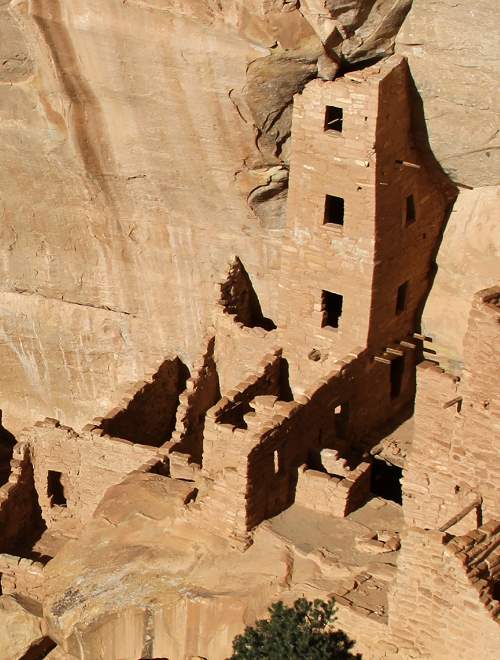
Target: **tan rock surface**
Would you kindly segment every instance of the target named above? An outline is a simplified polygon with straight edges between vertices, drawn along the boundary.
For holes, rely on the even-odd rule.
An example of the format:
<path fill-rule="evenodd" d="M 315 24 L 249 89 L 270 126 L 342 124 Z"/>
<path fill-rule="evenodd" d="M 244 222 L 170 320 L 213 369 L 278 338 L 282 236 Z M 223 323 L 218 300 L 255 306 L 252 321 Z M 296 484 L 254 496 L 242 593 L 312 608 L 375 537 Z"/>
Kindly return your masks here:
<path fill-rule="evenodd" d="M 500 59 L 499 55 L 500 29 L 497 0 L 478 0 L 472 4 L 467 0 L 413 0 L 412 7 L 397 37 L 397 52 L 407 57 L 418 92 L 422 99 L 427 131 L 431 147 L 440 164 L 454 181 L 473 187 L 495 185 L 499 182 L 500 160 L 500 98 L 498 82 L 500 78 Z"/>
<path fill-rule="evenodd" d="M 13 596 L 0 596 L 0 660 L 16 660 L 24 656 L 32 646 L 43 639 L 44 635 L 42 628 L 42 619 L 25 609 Z"/>
<path fill-rule="evenodd" d="M 480 289 L 497 284 L 500 274 L 500 235 L 498 228 L 500 213 L 500 187 L 485 187 L 472 190 L 461 190 L 452 212 L 446 228 L 437 258 L 438 269 L 433 286 L 424 310 L 422 322 L 424 332 L 433 339 L 428 345 L 429 349 L 436 351 L 442 364 L 458 375 L 463 367 L 463 343 L 468 323 L 468 314 L 474 294 Z"/>
<path fill-rule="evenodd" d="M 338 519 L 293 507 L 259 529 L 253 545 L 244 553 L 189 521 L 192 515 L 184 504 L 194 485 L 153 475 L 138 475 L 109 490 L 90 525 L 78 541 L 70 542 L 46 568 L 46 597 L 44 603 L 50 634 L 66 651 L 83 660 L 115 658 L 135 660 L 139 657 L 169 657 L 176 660 L 197 655 L 215 660 L 227 657 L 233 637 L 256 618 L 265 614 L 268 603 L 281 597 L 289 602 L 303 593 L 324 597 L 333 591 L 352 602 L 363 601 L 365 612 L 370 607 L 383 613 L 388 583 L 393 577 L 395 555 L 384 555 L 384 563 L 371 554 L 354 549 L 355 538 L 370 532 L 370 525 L 400 529 L 402 523 L 400 507 L 374 500 L 350 520 Z M 378 583 L 367 597 L 357 588 L 371 578 L 372 567 Z"/>
<path fill-rule="evenodd" d="M 239 254 L 251 276 L 266 316 L 275 318 L 278 303 L 276 292 L 287 187 L 291 97 L 316 71 L 315 60 L 322 51 L 314 3 L 267 1 L 128 0 L 20 1 L 0 4 L 0 127 L 2 184 L 0 206 L 2 252 L 0 298 L 0 396 L 7 426 L 14 430 L 49 414 L 76 428 L 118 404 L 130 385 L 154 372 L 165 358 L 177 356 L 191 366 L 211 318 L 214 300 L 213 285 L 222 276 L 230 254 Z M 330 2 L 328 7 L 344 26 L 338 46 L 353 30 L 360 35 L 366 18 L 368 32 L 403 2 L 370 3 L 368 15 L 360 0 L 353 1 L 348 12 Z M 353 37 L 366 56 L 390 50 L 399 21 L 390 19 L 390 28 L 383 28 L 383 46 L 367 37 Z"/>
<path fill-rule="evenodd" d="M 158 367 L 165 357 L 178 355 L 189 364 L 196 354 L 214 303 L 213 284 L 223 271 L 229 254 L 239 254 L 251 272 L 265 308 L 272 316 L 278 254 L 276 233 L 265 232 L 245 200 L 251 188 L 235 186 L 234 175 L 255 152 L 253 124 L 244 122 L 231 98 L 232 90 L 243 90 L 249 63 L 268 54 L 277 37 L 267 21 L 262 3 L 154 2 L 79 0 L 69 3 L 40 0 L 1 5 L 2 58 L 0 115 L 2 188 L 0 204 L 2 251 L 0 393 L 8 427 L 17 427 L 47 414 L 77 426 L 117 404 L 128 385 Z M 296 11 L 279 12 L 281 31 L 297 45 L 313 33 Z M 34 62 L 34 73 L 26 79 L 28 60 Z"/>

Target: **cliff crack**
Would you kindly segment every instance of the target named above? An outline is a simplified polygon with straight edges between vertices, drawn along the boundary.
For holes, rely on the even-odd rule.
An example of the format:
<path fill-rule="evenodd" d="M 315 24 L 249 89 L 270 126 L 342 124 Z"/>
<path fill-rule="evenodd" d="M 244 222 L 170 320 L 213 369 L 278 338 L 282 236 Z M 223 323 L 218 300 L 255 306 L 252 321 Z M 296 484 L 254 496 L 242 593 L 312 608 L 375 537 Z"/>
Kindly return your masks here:
<path fill-rule="evenodd" d="M 2 293 L 11 293 L 21 295 L 38 297 L 43 299 L 56 301 L 70 305 L 74 305 L 84 307 L 100 310 L 133 317 L 136 318 L 136 314 L 107 305 L 101 305 L 76 301 L 68 300 L 63 297 L 49 296 L 39 292 L 21 288 L 19 287 L 15 287 L 11 290 L 3 290 Z"/>

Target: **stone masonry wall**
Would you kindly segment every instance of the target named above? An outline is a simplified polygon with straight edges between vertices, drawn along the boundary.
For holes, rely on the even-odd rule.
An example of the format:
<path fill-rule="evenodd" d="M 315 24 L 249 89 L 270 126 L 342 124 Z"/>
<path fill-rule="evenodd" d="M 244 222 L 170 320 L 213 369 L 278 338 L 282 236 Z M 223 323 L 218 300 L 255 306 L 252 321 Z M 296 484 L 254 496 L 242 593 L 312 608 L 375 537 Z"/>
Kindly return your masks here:
<path fill-rule="evenodd" d="M 36 496 L 33 479 L 33 470 L 30 460 L 29 446 L 25 443 L 17 443 L 14 448 L 13 457 L 11 461 L 11 472 L 7 483 L 0 488 L 0 552 L 17 552 L 20 545 L 29 545 L 32 536 L 37 534 L 39 523 L 36 507 Z"/>
<path fill-rule="evenodd" d="M 35 485 L 43 517 L 48 527 L 62 520 L 72 519 L 81 524 L 90 518 L 106 490 L 120 481 L 130 472 L 139 468 L 158 455 L 156 448 L 134 444 L 128 441 L 107 436 L 101 430 L 94 427 L 79 434 L 67 427 L 60 426 L 56 420 L 44 420 L 23 433 L 23 440 L 29 444 L 34 471 Z M 49 496 L 48 487 L 49 471 L 59 473 L 66 501 L 65 505 L 56 505 Z"/>
<path fill-rule="evenodd" d="M 427 361 L 418 368 L 418 387 L 415 412 L 415 428 L 413 444 L 409 453 L 403 478 L 404 510 L 407 524 L 425 527 L 439 527 L 477 497 L 482 502 L 481 515 L 485 518 L 496 515 L 498 511 L 497 486 L 500 480 L 500 460 L 495 444 L 500 426 L 500 398 L 498 386 L 500 376 L 499 307 L 500 288 L 495 288 L 479 292 L 474 299 L 465 346 L 465 371 L 462 382 Z M 464 531 L 471 525 L 474 512 L 456 528 L 454 532 Z"/>
<path fill-rule="evenodd" d="M 473 658 L 489 659 L 497 657 L 499 633 L 498 612 L 498 601 L 490 609 L 486 603 L 491 602 L 483 586 L 469 577 L 468 558 L 463 551 L 464 544 L 470 551 L 475 545 L 490 546 L 498 543 L 494 537 L 498 532 L 498 525 L 486 525 L 470 534 L 467 545 L 460 538 L 453 540 L 451 536 L 441 532 L 412 528 L 408 530 L 402 541 L 395 587 L 389 597 L 389 628 L 396 646 L 420 651 L 420 657 L 436 660 L 469 660 Z"/>
<path fill-rule="evenodd" d="M 439 189 L 421 163 L 420 157 L 412 145 L 409 100 L 409 77 L 406 63 L 400 57 L 393 57 L 364 71 L 348 73 L 332 82 L 313 80 L 295 100 L 293 124 L 293 155 L 288 203 L 288 232 L 283 248 L 278 324 L 283 330 L 285 355 L 290 346 L 306 354 L 313 348 L 338 358 L 360 345 L 376 352 L 412 334 L 430 282 L 436 244 L 445 217 L 445 201 Z M 339 318 L 328 318 L 328 297 L 323 292 L 337 296 Z M 342 113 L 341 123 L 328 124 L 331 108 Z"/>
<path fill-rule="evenodd" d="M 0 585 L 2 594 L 17 594 L 35 600 L 41 601 L 43 590 L 43 582 L 44 578 L 43 571 L 44 565 L 40 562 L 4 553 L 0 554 Z"/>
<path fill-rule="evenodd" d="M 334 475 L 316 470 L 309 469 L 304 465 L 299 468 L 297 484 L 295 494 L 295 502 L 307 508 L 333 516 L 344 517 L 364 503 L 368 497 L 370 490 L 370 464 L 362 463 L 353 470 L 342 476 Z"/>
<path fill-rule="evenodd" d="M 201 465 L 203 452 L 203 437 L 206 413 L 220 398 L 220 392 L 217 368 L 214 358 L 215 342 L 215 336 L 208 341 L 207 351 L 200 361 L 193 366 L 193 376 L 187 380 L 184 392 L 180 395 L 177 413 L 175 430 L 172 436 L 173 450 L 188 454 L 190 461 Z"/>

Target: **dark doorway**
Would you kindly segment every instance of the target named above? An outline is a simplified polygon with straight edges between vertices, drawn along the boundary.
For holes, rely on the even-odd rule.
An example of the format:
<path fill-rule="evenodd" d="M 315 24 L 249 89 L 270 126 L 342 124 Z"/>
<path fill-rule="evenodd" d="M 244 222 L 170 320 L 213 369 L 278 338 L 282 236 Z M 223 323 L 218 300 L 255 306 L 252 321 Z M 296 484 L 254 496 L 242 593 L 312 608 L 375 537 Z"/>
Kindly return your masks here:
<path fill-rule="evenodd" d="M 411 193 L 406 199 L 406 225 L 410 225 L 416 221 L 416 209 L 414 197 Z"/>
<path fill-rule="evenodd" d="M 391 399 L 395 399 L 399 396 L 401 391 L 404 372 L 404 358 L 405 357 L 401 356 L 396 358 L 391 361 L 390 370 L 390 393 Z"/>
<path fill-rule="evenodd" d="M 396 302 L 396 314 L 401 314 L 406 308 L 407 304 L 408 280 L 398 287 Z"/>
<path fill-rule="evenodd" d="M 343 128 L 343 109 L 339 107 L 333 106 L 326 106 L 325 112 L 325 116 L 324 131 L 331 131 L 342 132 Z"/>
<path fill-rule="evenodd" d="M 329 326 L 335 328 L 339 328 L 339 320 L 342 314 L 343 300 L 343 295 L 323 290 L 322 295 L 322 304 L 323 318 L 322 327 Z"/>
<path fill-rule="evenodd" d="M 58 506 L 67 507 L 67 501 L 64 490 L 64 486 L 62 482 L 62 473 L 60 472 L 49 470 L 47 477 L 47 494 L 51 501 L 52 506 Z"/>
<path fill-rule="evenodd" d="M 402 495 L 401 480 L 403 471 L 401 467 L 391 465 L 380 459 L 374 459 L 372 464 L 371 477 L 371 491 L 373 495 L 378 496 L 384 499 L 392 501 L 398 504 L 402 504 Z"/>
<path fill-rule="evenodd" d="M 344 222 L 344 198 L 326 194 L 325 199 L 324 218 L 323 223 L 329 225 L 334 225 L 343 226 Z"/>

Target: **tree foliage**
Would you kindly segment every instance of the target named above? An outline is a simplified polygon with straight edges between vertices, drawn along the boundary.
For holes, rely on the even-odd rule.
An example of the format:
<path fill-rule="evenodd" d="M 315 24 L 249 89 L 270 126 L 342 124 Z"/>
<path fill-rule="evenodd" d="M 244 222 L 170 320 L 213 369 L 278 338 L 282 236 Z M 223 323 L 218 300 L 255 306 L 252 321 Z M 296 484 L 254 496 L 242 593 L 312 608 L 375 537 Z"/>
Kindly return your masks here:
<path fill-rule="evenodd" d="M 254 626 L 246 628 L 243 634 L 237 636 L 233 642 L 233 653 L 231 660 L 361 660 L 361 656 L 350 652 L 354 644 L 343 631 L 333 629 L 334 615 L 334 600 L 323 601 L 318 599 L 311 601 L 301 597 L 290 608 L 281 601 L 274 603 L 269 609 L 269 618 L 256 621 Z"/>

